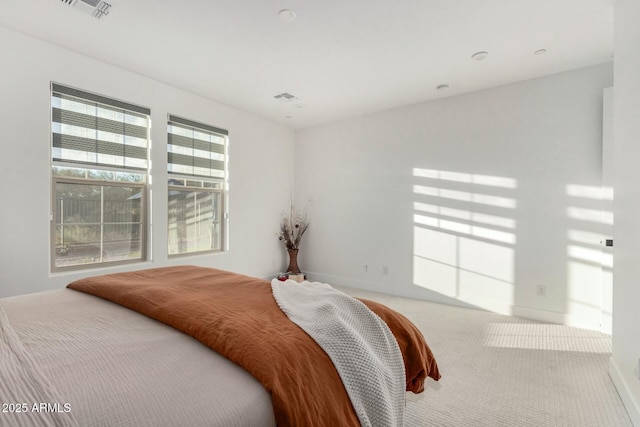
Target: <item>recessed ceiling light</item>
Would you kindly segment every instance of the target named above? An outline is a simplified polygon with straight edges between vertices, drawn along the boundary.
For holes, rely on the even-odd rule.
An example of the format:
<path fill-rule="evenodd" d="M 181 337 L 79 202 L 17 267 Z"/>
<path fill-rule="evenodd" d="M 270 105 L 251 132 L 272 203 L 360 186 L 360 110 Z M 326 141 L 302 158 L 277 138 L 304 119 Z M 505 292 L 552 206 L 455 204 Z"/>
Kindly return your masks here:
<path fill-rule="evenodd" d="M 447 84 L 441 84 L 436 87 L 436 89 L 439 91 L 444 91 L 448 90 L 450 86 Z"/>
<path fill-rule="evenodd" d="M 535 55 L 542 55 L 546 53 L 547 52 L 546 49 L 539 49 L 534 52 Z"/>
<path fill-rule="evenodd" d="M 488 52 L 486 51 L 481 51 L 474 53 L 471 57 L 471 59 L 478 61 L 480 61 L 484 59 L 488 56 Z"/>
<path fill-rule="evenodd" d="M 278 16 L 281 21 L 284 22 L 291 22 L 295 20 L 296 19 L 296 15 L 295 11 L 288 9 L 283 9 L 278 12 Z"/>

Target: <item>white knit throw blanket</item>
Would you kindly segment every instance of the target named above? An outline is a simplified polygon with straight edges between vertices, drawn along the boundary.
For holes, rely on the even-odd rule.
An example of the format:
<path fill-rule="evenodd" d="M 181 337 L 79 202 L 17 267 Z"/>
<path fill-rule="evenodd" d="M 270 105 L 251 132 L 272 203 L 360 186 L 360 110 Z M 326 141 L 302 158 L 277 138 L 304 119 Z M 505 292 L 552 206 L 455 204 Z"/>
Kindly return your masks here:
<path fill-rule="evenodd" d="M 284 313 L 318 343 L 331 359 L 343 383 L 362 427 L 402 427 L 405 407 L 405 369 L 402 355 L 394 336 L 386 324 L 380 318 L 361 302 L 333 288 L 329 285 L 316 282 L 304 282 L 300 284 L 292 280 L 280 281 L 273 279 L 272 289 L 275 300 Z"/>

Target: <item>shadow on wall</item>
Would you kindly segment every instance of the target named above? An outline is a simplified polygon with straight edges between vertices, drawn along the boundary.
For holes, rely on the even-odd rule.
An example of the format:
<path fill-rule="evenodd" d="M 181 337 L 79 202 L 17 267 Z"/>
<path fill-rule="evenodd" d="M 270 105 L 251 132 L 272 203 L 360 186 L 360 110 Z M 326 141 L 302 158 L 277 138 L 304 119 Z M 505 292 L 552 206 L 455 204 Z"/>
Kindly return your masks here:
<path fill-rule="evenodd" d="M 556 238 L 550 245 L 558 250 L 532 246 L 531 233 L 538 232 L 529 225 L 525 243 L 517 241 L 525 236 L 516 219 L 524 218 L 518 210 L 518 182 L 515 178 L 419 168 L 412 170 L 413 182 L 413 284 L 475 307 L 503 314 L 513 314 L 609 332 L 611 313 L 610 301 L 612 266 L 612 254 L 602 248 L 603 236 L 608 236 L 613 223 L 612 213 L 602 208 L 612 199 L 612 191 L 597 187 L 569 184 L 563 190 L 566 201 L 566 217 L 560 210 L 554 224 L 537 224 L 540 234 L 548 233 L 552 238 L 561 226 L 566 232 L 566 255 L 562 254 L 562 237 Z M 518 251 L 538 259 L 527 260 L 528 266 L 517 273 Z M 527 271 L 553 268 L 557 273 L 542 274 L 538 277 L 528 277 Z M 563 208 L 552 205 L 543 208 L 553 212 Z M 553 282 L 536 282 L 542 278 L 553 278 Z M 566 277 L 558 277 L 563 270 Z"/>

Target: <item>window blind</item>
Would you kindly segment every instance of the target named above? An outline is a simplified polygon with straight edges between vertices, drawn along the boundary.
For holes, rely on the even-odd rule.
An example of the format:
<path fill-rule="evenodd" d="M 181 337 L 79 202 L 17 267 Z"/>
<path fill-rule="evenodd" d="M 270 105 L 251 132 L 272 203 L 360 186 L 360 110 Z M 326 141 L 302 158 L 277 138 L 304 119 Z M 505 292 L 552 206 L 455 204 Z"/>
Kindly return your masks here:
<path fill-rule="evenodd" d="M 151 111 L 147 108 L 52 83 L 52 157 L 54 161 L 140 170 L 147 170 L 148 164 L 149 116 Z"/>
<path fill-rule="evenodd" d="M 168 173 L 221 179 L 225 179 L 226 140 L 229 131 L 175 116 L 169 114 L 168 125 Z"/>

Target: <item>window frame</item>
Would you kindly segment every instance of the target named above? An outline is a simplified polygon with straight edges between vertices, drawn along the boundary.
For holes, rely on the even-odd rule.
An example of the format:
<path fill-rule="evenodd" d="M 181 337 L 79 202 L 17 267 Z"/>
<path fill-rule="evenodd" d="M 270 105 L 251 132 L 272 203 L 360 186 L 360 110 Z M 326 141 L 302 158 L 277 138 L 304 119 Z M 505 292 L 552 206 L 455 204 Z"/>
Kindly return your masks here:
<path fill-rule="evenodd" d="M 147 260 L 147 235 L 148 223 L 147 218 L 148 202 L 146 182 L 139 183 L 135 182 L 86 179 L 52 175 L 51 199 L 52 203 L 51 210 L 52 214 L 51 221 L 51 266 L 52 272 L 56 272 L 80 270 L 143 262 Z M 102 261 L 91 263 L 68 265 L 70 266 L 56 266 L 57 245 L 56 241 L 57 235 L 58 217 L 57 200 L 55 196 L 57 184 L 67 184 L 90 185 L 104 187 L 126 187 L 139 188 L 141 195 L 140 232 L 140 257 L 131 259 L 110 261 Z M 111 224 L 104 221 L 104 211 L 101 211 L 102 220 L 98 223 L 92 223 L 87 225 L 99 225 L 103 231 L 105 225 Z M 100 247 L 102 248 L 105 240 L 101 238 Z M 80 169 L 89 169 L 87 168 L 78 168 L 77 164 L 72 167 Z M 100 255 L 102 258 L 102 249 Z M 100 236 L 103 237 L 102 231 Z"/>
<path fill-rule="evenodd" d="M 121 265 L 145 262 L 149 260 L 150 248 L 149 238 L 151 201 L 149 184 L 151 177 L 151 128 L 152 124 L 150 108 L 140 106 L 129 102 L 64 85 L 51 81 L 49 95 L 50 102 L 49 109 L 50 114 L 49 123 L 50 203 L 50 240 L 49 244 L 50 258 L 50 272 L 55 273 L 71 271 L 86 271 Z M 58 250 L 57 240 L 58 230 L 57 187 L 60 184 L 71 184 L 100 186 L 103 192 L 105 187 L 126 187 L 139 189 L 141 198 L 139 232 L 140 256 L 135 258 L 110 261 L 102 261 L 61 266 L 56 265 Z M 68 161 L 54 157 L 54 142 L 57 134 L 54 128 L 54 107 L 54 97 L 60 95 L 77 98 L 79 102 L 87 104 L 95 104 L 97 109 L 103 106 L 111 110 L 122 110 L 122 114 L 133 113 L 144 116 L 146 123 L 146 155 L 144 168 L 121 166 L 110 164 L 104 164 L 88 161 L 84 162 L 74 160 Z M 84 171 L 84 177 L 67 176 L 56 174 L 56 168 L 70 168 Z M 104 205 L 100 211 L 101 219 L 99 224 L 91 224 L 100 226 L 100 248 L 104 248 L 104 227 L 110 223 L 104 223 Z M 113 173 L 114 179 L 101 179 L 88 176 L 93 171 L 103 171 Z M 134 174 L 140 176 L 141 181 L 116 180 L 117 173 Z M 104 256 L 101 249 L 100 260 Z M 97 138 L 95 144 L 101 144 Z M 126 147 L 127 143 L 121 143 Z"/>
<path fill-rule="evenodd" d="M 229 176 L 228 167 L 229 157 L 228 153 L 229 145 L 229 132 L 224 129 L 198 122 L 172 114 L 167 114 L 167 147 L 166 151 L 167 167 L 167 222 L 166 226 L 167 240 L 166 252 L 169 259 L 178 257 L 195 256 L 216 253 L 228 252 L 229 216 L 227 209 L 228 203 L 228 182 Z M 217 221 L 220 225 L 220 249 L 213 249 L 174 253 L 170 253 L 169 206 L 170 189 L 218 193 L 220 202 L 220 217 Z M 173 164 L 170 160 L 172 153 L 170 149 L 171 141 L 169 128 L 173 125 L 185 128 L 189 127 L 195 130 L 212 134 L 224 140 L 222 156 L 224 157 L 223 177 L 218 177 L 169 171 L 169 165 Z M 184 181 L 184 185 L 171 184 L 172 179 Z M 202 185 L 187 185 L 188 181 L 200 181 Z M 218 184 L 218 187 L 206 187 L 203 183 Z"/>
<path fill-rule="evenodd" d="M 226 232 L 227 226 L 226 221 L 227 217 L 225 207 L 225 196 L 226 192 L 224 188 L 217 188 L 200 186 L 179 185 L 168 183 L 167 206 L 167 254 L 169 258 L 189 256 L 224 252 L 226 249 Z M 220 249 L 211 249 L 194 251 L 177 253 L 171 253 L 170 249 L 171 245 L 170 239 L 169 220 L 170 215 L 169 200 L 171 189 L 179 191 L 184 191 L 217 194 L 220 202 L 220 219 L 214 220 L 213 224 L 220 223 Z M 185 181 L 196 180 L 207 182 L 216 182 L 212 180 L 200 179 L 193 177 L 180 176 L 173 174 L 169 176 Z"/>

